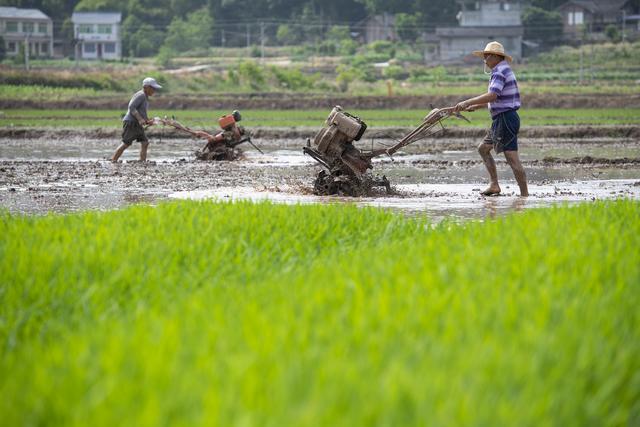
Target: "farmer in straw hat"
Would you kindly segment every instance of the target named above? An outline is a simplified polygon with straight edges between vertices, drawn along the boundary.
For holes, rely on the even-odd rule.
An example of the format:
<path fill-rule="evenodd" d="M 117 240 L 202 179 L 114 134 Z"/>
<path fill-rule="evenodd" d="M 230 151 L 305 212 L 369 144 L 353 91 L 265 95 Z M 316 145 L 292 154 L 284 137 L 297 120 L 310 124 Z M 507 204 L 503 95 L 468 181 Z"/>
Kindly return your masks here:
<path fill-rule="evenodd" d="M 123 120 L 122 144 L 119 146 L 111 159 L 112 162 L 117 162 L 120 157 L 127 148 L 131 146 L 132 143 L 135 139 L 141 143 L 140 154 L 139 158 L 142 163 L 146 160 L 149 141 L 145 133 L 145 126 L 153 124 L 153 120 L 150 120 L 147 115 L 148 102 L 148 98 L 154 94 L 156 90 L 162 88 L 154 78 L 148 77 L 143 80 L 142 85 L 144 87 L 133 95 L 128 105 L 128 110 Z"/>
<path fill-rule="evenodd" d="M 498 153 L 503 152 L 507 161 L 513 172 L 522 196 L 528 196 L 526 174 L 518 156 L 517 138 L 520 125 L 520 120 L 517 111 L 520 107 L 520 97 L 516 78 L 510 66 L 513 58 L 506 54 L 504 48 L 500 43 L 494 41 L 487 44 L 483 51 L 474 51 L 472 55 L 484 58 L 485 73 L 489 74 L 487 67 L 491 70 L 491 77 L 487 93 L 462 101 L 455 106 L 455 111 L 474 111 L 488 105 L 492 120 L 492 125 L 485 138 L 478 148 L 480 154 L 489 173 L 491 182 L 488 188 L 481 193 L 484 195 L 498 195 L 501 191 L 498 181 L 496 165 L 490 152 L 492 148 Z"/>

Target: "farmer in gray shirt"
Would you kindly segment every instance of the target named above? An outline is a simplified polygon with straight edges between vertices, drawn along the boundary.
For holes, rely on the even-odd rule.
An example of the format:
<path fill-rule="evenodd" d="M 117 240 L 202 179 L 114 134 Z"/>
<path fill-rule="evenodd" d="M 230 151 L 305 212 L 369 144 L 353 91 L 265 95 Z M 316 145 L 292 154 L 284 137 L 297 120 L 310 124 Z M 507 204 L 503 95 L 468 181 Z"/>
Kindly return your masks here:
<path fill-rule="evenodd" d="M 156 90 L 161 88 L 154 78 L 147 77 L 142 81 L 143 89 L 134 94 L 129 103 L 127 113 L 123 119 L 122 144 L 118 147 L 111 160 L 113 162 L 117 162 L 120 157 L 123 153 L 131 144 L 135 140 L 141 142 L 140 157 L 141 162 L 146 161 L 147 151 L 149 141 L 146 135 L 144 126 L 153 124 L 153 120 L 150 120 L 147 115 L 148 101 L 148 97 L 152 96 Z"/>

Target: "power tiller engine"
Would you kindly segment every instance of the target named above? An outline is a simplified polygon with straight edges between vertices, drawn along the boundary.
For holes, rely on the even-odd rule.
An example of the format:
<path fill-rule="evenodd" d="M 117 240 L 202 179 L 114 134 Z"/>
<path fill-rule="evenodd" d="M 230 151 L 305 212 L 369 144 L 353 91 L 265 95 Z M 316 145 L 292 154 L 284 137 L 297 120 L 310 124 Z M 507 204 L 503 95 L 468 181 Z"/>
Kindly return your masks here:
<path fill-rule="evenodd" d="M 252 144 L 250 135 L 246 133 L 245 129 L 237 123 L 241 121 L 241 114 L 236 109 L 232 114 L 221 116 L 218 120 L 221 131 L 214 135 L 207 136 L 207 144 L 200 150 L 195 153 L 196 157 L 200 160 L 233 160 L 241 157 L 241 152 L 237 147 L 244 142 L 248 142 Z"/>
<path fill-rule="evenodd" d="M 262 151 L 252 142 L 250 134 L 241 126 L 237 124 L 242 118 L 240 113 L 236 110 L 232 114 L 221 116 L 218 120 L 221 131 L 213 135 L 204 131 L 195 131 L 183 125 L 173 118 L 155 118 L 156 122 L 169 126 L 189 134 L 195 137 L 206 139 L 207 143 L 202 149 L 195 152 L 196 158 L 200 160 L 234 160 L 241 157 L 242 153 L 238 146 L 243 143 L 247 142 L 262 153 Z"/>
<path fill-rule="evenodd" d="M 353 142 L 360 140 L 368 126 L 360 118 L 343 111 L 340 106 L 336 106 L 329 115 L 325 123 L 325 127 L 319 131 L 314 140 L 312 148 L 309 140 L 302 151 L 317 161 L 324 169 L 318 175 L 314 184 L 314 193 L 320 195 L 334 195 L 357 196 L 366 194 L 375 186 L 385 187 L 387 193 L 391 191 L 389 181 L 384 177 L 373 176 L 367 172 L 372 166 L 370 153 L 364 153 L 354 146 Z"/>
<path fill-rule="evenodd" d="M 335 106 L 329 115 L 325 123 L 325 127 L 316 134 L 312 147 L 310 139 L 302 151 L 314 158 L 323 168 L 316 178 L 314 185 L 314 193 L 318 195 L 328 195 L 361 196 L 369 194 L 374 187 L 384 187 L 387 193 L 391 192 L 390 184 L 385 175 L 381 177 L 370 174 L 367 170 L 372 169 L 372 159 L 379 156 L 386 155 L 390 157 L 398 150 L 410 144 L 436 134 L 433 128 L 439 125 L 443 129 L 442 120 L 454 116 L 468 121 L 465 117 L 456 112 L 452 108 L 432 109 L 420 125 L 395 144 L 387 148 L 374 149 L 370 151 L 363 151 L 354 146 L 354 141 L 359 141 L 367 128 L 366 124 L 359 118 L 344 111 L 340 106 Z"/>

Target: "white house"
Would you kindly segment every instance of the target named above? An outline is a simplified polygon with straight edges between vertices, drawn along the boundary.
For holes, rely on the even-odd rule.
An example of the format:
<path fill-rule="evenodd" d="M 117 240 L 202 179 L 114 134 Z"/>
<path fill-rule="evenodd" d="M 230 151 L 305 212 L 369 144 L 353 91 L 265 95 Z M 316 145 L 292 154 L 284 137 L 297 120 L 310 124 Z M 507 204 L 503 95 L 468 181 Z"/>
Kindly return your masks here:
<path fill-rule="evenodd" d="M 120 59 L 122 55 L 121 30 L 121 13 L 117 12 L 74 12 L 72 15 L 72 21 L 74 25 L 74 34 L 77 41 L 76 52 L 77 57 L 88 59 Z"/>
<path fill-rule="evenodd" d="M 53 49 L 53 24 L 51 19 L 41 11 L 36 9 L 23 9 L 12 7 L 0 7 L 0 35 L 4 40 L 7 56 L 16 56 L 23 46 L 29 45 L 29 56 L 34 57 L 48 57 L 52 55 Z"/>

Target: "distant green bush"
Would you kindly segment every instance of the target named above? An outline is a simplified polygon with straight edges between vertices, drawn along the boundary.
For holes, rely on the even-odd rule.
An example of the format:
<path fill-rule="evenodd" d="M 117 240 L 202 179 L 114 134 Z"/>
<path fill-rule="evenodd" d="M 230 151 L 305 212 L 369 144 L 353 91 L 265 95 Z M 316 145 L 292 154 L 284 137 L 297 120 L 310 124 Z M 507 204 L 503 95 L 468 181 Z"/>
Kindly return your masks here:
<path fill-rule="evenodd" d="M 310 76 L 303 73 L 298 69 L 288 69 L 277 67 L 270 67 L 269 69 L 270 73 L 274 76 L 278 85 L 283 88 L 291 90 L 301 91 L 313 89 L 317 76 Z"/>
<path fill-rule="evenodd" d="M 398 65 L 391 65 L 383 69 L 383 77 L 396 80 L 403 80 L 407 78 L 409 74 L 404 68 Z"/>
<path fill-rule="evenodd" d="M 241 61 L 237 66 L 237 72 L 239 79 L 240 83 L 244 83 L 249 85 L 252 89 L 259 89 L 263 88 L 266 80 L 263 67 L 259 66 L 259 65 L 252 61 Z"/>
<path fill-rule="evenodd" d="M 350 56 L 355 54 L 357 50 L 358 46 L 357 42 L 356 42 L 352 40 L 342 40 L 339 44 L 337 49 L 337 53 L 341 56 Z"/>
<path fill-rule="evenodd" d="M 388 59 L 395 57 L 396 48 L 393 42 L 381 40 L 370 43 L 367 47 L 367 50 L 376 54 L 383 55 Z"/>

